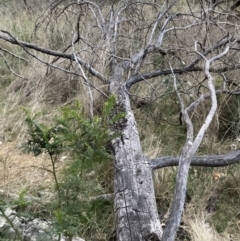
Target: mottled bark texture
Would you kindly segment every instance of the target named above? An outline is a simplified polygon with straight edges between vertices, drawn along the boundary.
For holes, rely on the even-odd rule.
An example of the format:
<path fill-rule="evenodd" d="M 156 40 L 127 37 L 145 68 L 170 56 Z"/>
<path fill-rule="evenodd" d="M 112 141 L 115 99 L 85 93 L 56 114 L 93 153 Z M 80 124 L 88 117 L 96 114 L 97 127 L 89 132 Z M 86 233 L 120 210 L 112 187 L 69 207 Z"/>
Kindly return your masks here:
<path fill-rule="evenodd" d="M 152 240 L 159 241 L 162 234 L 162 231 L 156 205 L 152 174 L 152 169 L 149 160 L 145 158 L 142 152 L 139 135 L 133 113 L 131 109 L 129 97 L 124 83 L 123 82 L 123 75 L 124 69 L 120 64 L 115 63 L 112 68 L 113 76 L 110 81 L 110 92 L 116 95 L 117 99 L 117 103 L 116 112 L 126 112 L 126 117 L 115 127 L 121 132 L 121 136 L 116 138 L 112 143 L 115 154 L 114 167 L 115 165 L 114 182 L 114 204 L 117 238 L 118 241 L 137 241 Z"/>

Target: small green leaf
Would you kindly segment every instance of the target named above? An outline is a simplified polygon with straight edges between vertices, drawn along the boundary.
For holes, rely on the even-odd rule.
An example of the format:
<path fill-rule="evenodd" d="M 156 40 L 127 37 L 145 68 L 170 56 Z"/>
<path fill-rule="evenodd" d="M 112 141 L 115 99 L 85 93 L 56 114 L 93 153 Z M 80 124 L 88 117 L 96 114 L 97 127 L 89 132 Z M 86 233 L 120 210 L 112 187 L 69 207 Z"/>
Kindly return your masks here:
<path fill-rule="evenodd" d="M 113 95 L 111 95 L 108 100 L 109 101 L 105 102 L 103 110 L 103 116 L 104 120 L 107 116 L 109 116 L 111 112 L 116 104 L 116 97 Z"/>
<path fill-rule="evenodd" d="M 113 117 L 113 119 L 109 122 L 112 123 L 112 124 L 116 122 L 117 122 L 122 119 L 126 117 L 126 113 L 122 112 L 120 113 L 119 113 Z"/>

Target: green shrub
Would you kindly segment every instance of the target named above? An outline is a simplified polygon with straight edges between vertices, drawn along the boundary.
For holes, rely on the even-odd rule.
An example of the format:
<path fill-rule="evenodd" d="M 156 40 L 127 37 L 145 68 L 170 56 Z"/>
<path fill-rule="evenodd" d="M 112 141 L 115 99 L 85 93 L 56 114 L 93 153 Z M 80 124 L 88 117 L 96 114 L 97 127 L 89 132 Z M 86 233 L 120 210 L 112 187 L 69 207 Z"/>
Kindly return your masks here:
<path fill-rule="evenodd" d="M 105 192 L 106 188 L 102 187 L 99 178 L 98 172 L 103 170 L 102 165 L 106 166 L 111 159 L 111 155 L 107 148 L 108 143 L 119 134 L 111 131 L 113 125 L 126 115 L 122 113 L 115 115 L 113 110 L 117 100 L 112 95 L 104 105 L 101 116 L 96 116 L 91 119 L 84 113 L 80 103 L 76 102 L 70 106 L 66 106 L 61 109 L 59 116 L 55 118 L 54 123 L 51 127 L 45 125 L 37 122 L 37 118 L 39 114 L 32 115 L 29 111 L 25 109 L 27 115 L 26 122 L 28 126 L 28 131 L 29 137 L 24 146 L 25 150 L 32 153 L 37 156 L 45 151 L 50 157 L 52 168 L 50 171 L 53 175 L 57 193 L 57 202 L 53 202 L 50 206 L 51 212 L 55 221 L 55 232 L 59 234 L 61 233 L 70 238 L 78 233 L 80 229 L 84 230 L 92 221 L 92 217 L 99 219 L 106 218 L 104 214 L 108 215 L 112 210 L 112 205 L 110 201 L 98 202 L 96 209 L 96 201 L 90 198 Z M 56 163 L 59 162 L 61 154 L 68 154 L 70 160 L 67 160 L 61 173 L 57 173 Z M 96 231 L 91 228 L 92 232 Z M 95 173 L 92 176 L 91 172 Z"/>

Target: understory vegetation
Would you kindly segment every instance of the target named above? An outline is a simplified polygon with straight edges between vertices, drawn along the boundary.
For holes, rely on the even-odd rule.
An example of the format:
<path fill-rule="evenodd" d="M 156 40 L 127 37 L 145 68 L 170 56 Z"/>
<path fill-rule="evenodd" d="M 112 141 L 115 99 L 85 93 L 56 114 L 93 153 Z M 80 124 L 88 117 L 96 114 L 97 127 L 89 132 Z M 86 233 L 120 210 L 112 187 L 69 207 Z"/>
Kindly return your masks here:
<path fill-rule="evenodd" d="M 26 49 L 17 47 L 0 39 L 0 177 L 0 208 L 2 217 L 6 207 L 16 208 L 21 215 L 29 217 L 39 217 L 51 220 L 54 224 L 51 231 L 58 236 L 62 234 L 70 239 L 74 236 L 78 236 L 88 241 L 99 241 L 114 240 L 113 183 L 112 150 L 109 143 L 117 134 L 118 121 L 124 119 L 125 113 L 116 116 L 112 110 L 115 105 L 115 96 L 109 96 L 107 86 L 98 84 L 93 77 L 92 81 L 97 87 L 89 94 L 89 85 L 80 80 L 79 76 L 70 74 L 77 68 L 62 60 L 43 54 L 37 59 L 30 55 Z M 218 168 L 202 167 L 191 167 L 188 181 L 187 197 L 183 219 L 177 239 L 198 241 L 205 240 L 240 240 L 240 177 L 239 163 L 230 166 Z M 178 155 L 185 141 L 186 135 L 186 126 L 182 123 L 178 99 L 174 90 L 173 80 L 167 77 L 158 77 L 149 83 L 136 84 L 131 90 L 131 99 L 145 155 L 151 158 L 162 156 Z M 67 16 L 49 22 L 43 28 L 43 15 L 46 19 L 44 10 L 49 5 L 49 1 L 10 1 L 0 0 L 0 28 L 12 33 L 18 39 L 56 50 L 63 50 L 69 45 L 68 38 L 72 33 L 71 13 Z M 240 148 L 240 102 L 239 95 L 218 95 L 218 108 L 217 113 L 198 151 L 197 155 L 214 154 L 222 154 Z M 165 220 L 168 213 L 175 186 L 177 167 L 169 167 L 154 171 L 155 192 L 161 220 Z M 210 105 L 207 100 L 198 106 L 191 117 L 197 130 Z M 132 41 L 126 42 L 126 49 L 120 49 L 124 58 L 128 51 L 133 51 L 135 46 L 142 46 L 145 32 L 138 31 Z M 199 90 L 189 79 L 185 79 L 188 95 L 183 95 L 186 101 L 190 101 L 192 95 L 204 90 L 204 85 Z M 153 62 L 163 68 L 169 61 L 157 54 L 148 60 Z M 230 74 L 239 86 L 239 70 Z M 28 196 L 35 197 L 40 196 L 37 201 L 25 201 Z M 100 56 L 102 63 L 109 61 L 107 56 Z M 8 239 L 0 229 L 0 240 Z M 199 1 L 190 1 L 197 9 Z M 49 61 L 57 68 L 43 64 Z M 196 74 L 193 81 L 204 77 Z M 9 194 L 17 194 L 17 198 L 9 198 Z M 16 240 L 21 240 L 21 234 L 16 234 Z M 69 73 L 61 71 L 61 67 L 68 69 Z M 98 41 L 97 34 L 90 41 Z M 220 85 L 223 81 L 220 77 L 216 80 Z M 12 154 L 15 149 L 17 158 Z M 179 8 L 185 6 L 179 2 Z M 91 97 L 94 101 L 89 103 Z M 89 54 L 83 51 L 83 55 Z"/>
<path fill-rule="evenodd" d="M 113 192 L 112 187 L 112 182 L 107 180 L 107 176 L 111 170 L 105 167 L 110 165 L 111 156 L 110 152 L 107 148 L 113 138 L 118 135 L 117 132 L 110 132 L 112 125 L 116 125 L 119 120 L 124 117 L 124 113 L 116 115 L 112 113 L 116 98 L 112 95 L 104 105 L 101 116 L 96 116 L 91 119 L 85 115 L 79 102 L 63 107 L 60 111 L 60 116 L 53 121 L 53 126 L 49 127 L 43 125 L 37 121 L 37 115 L 31 116 L 28 110 L 24 110 L 27 114 L 26 120 L 28 127 L 28 140 L 23 146 L 24 150 L 37 156 L 45 152 L 49 157 L 51 164 L 51 168 L 47 170 L 52 174 L 56 193 L 55 201 L 46 205 L 44 212 L 53 213 L 53 218 L 56 228 L 55 232 L 62 233 L 69 238 L 80 233 L 85 233 L 86 236 L 91 236 L 91 233 L 97 233 L 98 229 L 107 231 L 103 221 L 110 218 L 108 214 L 112 212 L 112 199 L 101 201 L 101 195 Z M 63 154 L 67 155 L 67 159 L 64 158 L 64 164 L 59 172 L 56 166 Z M 88 228 L 83 224 L 89 224 Z"/>

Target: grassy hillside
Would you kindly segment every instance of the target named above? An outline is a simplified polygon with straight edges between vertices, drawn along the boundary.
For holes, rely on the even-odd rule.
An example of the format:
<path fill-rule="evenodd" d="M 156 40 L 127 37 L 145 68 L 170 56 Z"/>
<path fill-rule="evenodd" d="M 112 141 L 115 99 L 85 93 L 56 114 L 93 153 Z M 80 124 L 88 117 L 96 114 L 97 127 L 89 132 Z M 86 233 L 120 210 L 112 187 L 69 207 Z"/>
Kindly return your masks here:
<path fill-rule="evenodd" d="M 37 122 L 47 127 L 53 127 L 56 123 L 56 116 L 60 117 L 63 107 L 70 106 L 78 100 L 81 104 L 84 118 L 89 119 L 89 103 L 88 86 L 81 81 L 79 77 L 70 73 L 80 70 L 63 60 L 42 54 L 38 54 L 38 59 L 30 55 L 26 49 L 14 46 L 0 39 L 0 184 L 0 189 L 7 193 L 11 193 L 37 196 L 37 192 L 46 192 L 51 194 L 47 201 L 54 204 L 49 208 L 47 203 L 19 204 L 21 211 L 36 216 L 58 219 L 56 204 L 52 200 L 55 194 L 54 176 L 48 170 L 52 168 L 51 159 L 45 151 L 37 157 L 22 152 L 21 145 L 29 139 L 25 108 L 34 115 L 38 113 Z M 218 168 L 192 167 L 190 172 L 186 203 L 182 227 L 186 231 L 193 241 L 240 240 L 240 186 L 239 163 L 228 167 Z M 132 104 L 141 136 L 143 149 L 147 156 L 153 158 L 159 156 L 178 155 L 185 141 L 186 133 L 186 127 L 179 122 L 180 107 L 171 81 L 167 76 L 154 79 L 150 84 L 146 82 L 131 88 Z M 57 19 L 49 19 L 46 11 L 49 1 L 20 1 L 0 1 L 0 29 L 8 31 L 20 40 L 33 43 L 49 49 L 71 51 L 71 40 L 74 39 L 73 32 L 73 24 L 76 16 L 70 12 L 66 15 Z M 71 207 L 81 210 L 77 220 L 71 220 L 79 223 L 77 228 L 79 235 L 87 240 L 109 240 L 114 231 L 113 220 L 112 200 L 99 201 L 90 198 L 105 194 L 111 194 L 113 190 L 111 162 L 105 163 L 100 162 L 94 166 L 82 164 L 83 174 L 77 173 L 83 189 L 75 191 L 80 195 L 81 205 Z M 221 154 L 239 148 L 240 116 L 240 106 L 239 97 L 220 96 L 217 114 L 197 154 Z M 163 221 L 167 214 L 173 194 L 176 176 L 176 167 L 160 169 L 154 172 L 155 186 L 157 201 Z M 133 52 L 137 48 L 143 44 L 145 34 L 148 30 L 146 26 L 145 31 L 138 31 L 132 34 L 130 29 L 122 29 L 133 38 L 119 49 L 119 56 L 124 58 Z M 71 162 L 74 158 L 70 151 L 63 152 L 57 157 L 56 168 L 57 175 L 64 184 L 64 176 L 70 175 L 75 167 Z M 83 57 L 93 61 L 99 58 L 97 65 L 101 67 L 105 74 L 109 75 L 107 67 L 108 58 L 107 54 L 95 49 L 85 49 L 84 45 L 78 47 Z M 95 89 L 92 91 L 94 99 L 94 116 L 102 116 L 102 108 L 106 98 Z M 197 108 L 192 117 L 197 131 L 210 104 L 206 102 Z M 97 30 L 89 30 L 89 33 L 81 32 L 81 37 L 97 43 L 98 39 Z M 164 59 L 156 53 L 148 60 L 162 67 L 168 63 L 168 59 Z M 108 95 L 107 87 L 93 78 L 92 83 L 102 92 Z M 11 200 L 7 195 L 3 195 L 4 205 L 15 205 L 16 200 Z M 65 224 L 58 222 L 58 228 L 63 232 Z M 148 16 L 155 9 L 143 9 Z M 183 59 L 187 60 L 189 57 L 182 49 Z M 178 8 L 184 8 L 184 1 L 180 1 Z M 200 75 L 192 77 L 195 81 L 203 77 Z M 195 1 L 191 1 L 195 8 L 200 7 Z M 179 40 L 169 39 L 169 45 Z M 56 68 L 45 65 L 50 61 Z M 63 72 L 61 68 L 69 69 L 69 73 Z M 190 95 L 185 95 L 186 101 L 190 100 Z M 87 28 L 85 23 L 81 22 L 83 28 Z M 237 79 L 238 73 L 231 73 Z M 93 21 L 90 16 L 85 21 Z M 151 69 L 151 65 L 143 67 Z M 222 83 L 220 78 L 215 81 Z M 182 41 L 187 41 L 183 35 Z M 185 79 L 187 84 L 190 79 Z M 68 169 L 69 173 L 63 172 Z"/>

